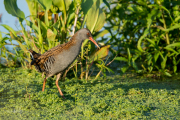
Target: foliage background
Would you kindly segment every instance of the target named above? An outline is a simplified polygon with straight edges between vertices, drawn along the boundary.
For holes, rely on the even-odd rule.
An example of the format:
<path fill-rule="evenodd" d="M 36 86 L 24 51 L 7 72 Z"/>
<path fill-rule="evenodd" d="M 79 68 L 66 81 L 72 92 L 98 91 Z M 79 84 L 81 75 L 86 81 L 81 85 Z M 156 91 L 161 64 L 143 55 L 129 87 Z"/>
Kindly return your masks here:
<path fill-rule="evenodd" d="M 22 30 L 17 31 L 5 24 L 0 25 L 9 31 L 3 38 L 1 35 L 1 58 L 6 59 L 6 64 L 1 64 L 1 66 L 24 66 L 25 68 L 30 67 L 28 63 L 30 60 L 28 51 L 26 50 L 31 48 L 37 52 L 42 53 L 51 48 L 59 44 L 62 44 L 68 41 L 75 31 L 81 28 L 87 27 L 92 32 L 94 37 L 102 47 L 98 52 L 93 44 L 85 42 L 82 48 L 82 51 L 80 56 L 70 68 L 74 76 L 81 76 L 81 78 L 85 77 L 87 80 L 94 67 L 98 68 L 100 70 L 95 72 L 97 78 L 101 74 L 106 76 L 106 71 L 113 72 L 108 65 L 111 63 L 106 61 L 117 61 L 123 61 L 123 65 L 118 65 L 121 73 L 125 73 L 127 70 L 132 69 L 138 74 L 147 73 L 152 73 L 158 76 L 169 76 L 169 77 L 178 72 L 179 58 L 179 45 L 180 47 L 179 38 L 179 6 L 180 2 L 177 0 L 140 0 L 136 1 L 130 0 L 126 1 L 122 0 L 120 1 L 116 0 L 112 1 L 100 0 L 83 0 L 75 1 L 67 0 L 69 1 L 59 0 L 48 1 L 34 0 L 25 0 L 28 4 L 31 15 L 27 16 L 31 19 L 30 21 L 26 19 L 24 13 L 20 10 L 16 4 L 16 0 L 9 1 L 7 0 L 3 2 L 8 13 L 18 18 Z M 8 50 L 4 45 L 10 44 L 6 42 L 8 41 L 16 40 L 19 45 L 15 45 L 13 51 Z M 110 57 L 104 61 L 104 59 L 108 54 L 110 49 Z M 31 28 L 26 32 L 26 26 Z M 22 24 L 22 20 L 27 23 Z M 92 68 L 92 63 L 96 63 L 94 65 Z"/>
<path fill-rule="evenodd" d="M 50 119 L 54 118 L 73 119 L 98 119 L 180 119 L 180 104 L 180 95 L 179 78 L 178 74 L 179 70 L 179 18 L 179 8 L 180 2 L 177 0 L 101 0 L 76 0 L 78 1 L 64 0 L 26 0 L 30 6 L 31 16 L 24 16 L 23 11 L 20 10 L 16 4 L 16 0 L 6 0 L 4 3 L 7 11 L 12 15 L 17 17 L 21 29 L 17 30 L 6 24 L 1 24 L 1 26 L 10 31 L 6 33 L 0 32 L 0 56 L 7 62 L 1 63 L 0 76 L 0 117 L 6 119 L 22 119 L 26 118 L 31 119 L 43 118 Z M 94 37 L 101 46 L 101 50 L 96 50 L 95 46 L 90 42 L 86 41 L 83 45 L 81 53 L 77 59 L 68 70 L 68 77 L 74 77 L 70 80 L 66 79 L 63 83 L 62 80 L 60 86 L 67 99 L 65 100 L 61 99 L 54 82 L 55 78 L 48 78 L 45 92 L 41 92 L 42 84 L 42 79 L 40 74 L 29 65 L 30 59 L 27 50 L 31 48 L 37 52 L 42 53 L 58 44 L 62 44 L 69 41 L 74 32 L 84 27 L 90 29 Z M 116 73 L 117 74 L 121 73 L 124 75 L 119 75 L 107 76 L 107 71 Z M 10 44 L 14 46 L 13 51 L 10 50 L 5 46 Z M 133 71 L 138 74 L 128 74 L 128 70 Z M 18 42 L 18 46 L 13 44 L 12 39 Z M 164 78 L 164 81 L 156 80 L 156 78 Z M 141 77 L 143 73 L 148 73 Z M 103 77 L 98 78 L 101 74 Z M 79 76 L 82 80 L 77 79 Z M 90 78 L 93 74 L 95 76 Z"/>

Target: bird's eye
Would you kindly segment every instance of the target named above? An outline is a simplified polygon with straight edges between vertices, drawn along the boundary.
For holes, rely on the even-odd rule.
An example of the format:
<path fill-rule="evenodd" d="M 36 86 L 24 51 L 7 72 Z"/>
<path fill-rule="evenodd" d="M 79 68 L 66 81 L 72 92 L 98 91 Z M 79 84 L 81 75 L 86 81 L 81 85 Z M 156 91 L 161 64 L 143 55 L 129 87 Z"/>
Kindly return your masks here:
<path fill-rule="evenodd" d="M 87 36 L 90 36 L 90 33 L 87 33 Z"/>

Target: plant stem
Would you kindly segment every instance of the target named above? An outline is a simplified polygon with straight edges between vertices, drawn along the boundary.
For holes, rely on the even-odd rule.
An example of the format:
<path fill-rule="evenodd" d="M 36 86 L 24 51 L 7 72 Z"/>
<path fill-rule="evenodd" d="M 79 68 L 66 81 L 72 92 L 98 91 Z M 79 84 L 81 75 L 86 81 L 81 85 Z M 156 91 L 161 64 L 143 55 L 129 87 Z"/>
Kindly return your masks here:
<path fill-rule="evenodd" d="M 74 25 L 72 34 L 73 36 L 75 32 L 75 28 L 77 23 L 78 14 L 79 12 L 79 8 L 78 6 L 76 13 L 75 12 L 76 16 L 75 18 Z"/>
<path fill-rule="evenodd" d="M 169 40 L 169 36 L 167 31 L 166 34 L 166 42 L 168 46 L 170 44 Z M 162 14 L 163 24 L 164 24 L 164 28 L 167 29 L 166 23 L 164 18 L 164 14 Z"/>
<path fill-rule="evenodd" d="M 26 43 L 28 46 L 29 48 L 28 36 L 26 31 L 23 25 L 22 26 L 22 21 L 23 20 L 19 19 L 19 22 L 22 29 L 22 33 L 24 34 L 24 38 Z"/>

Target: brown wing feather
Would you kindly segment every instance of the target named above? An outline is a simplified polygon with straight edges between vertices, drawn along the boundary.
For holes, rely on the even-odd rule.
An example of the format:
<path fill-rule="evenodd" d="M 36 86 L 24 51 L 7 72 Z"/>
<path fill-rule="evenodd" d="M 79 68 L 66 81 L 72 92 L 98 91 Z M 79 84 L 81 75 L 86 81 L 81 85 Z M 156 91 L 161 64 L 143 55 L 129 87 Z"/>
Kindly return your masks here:
<path fill-rule="evenodd" d="M 37 61 L 36 61 L 39 66 L 44 69 L 44 64 L 48 59 L 50 56 L 54 56 L 61 53 L 63 50 L 68 50 L 72 45 L 76 43 L 75 36 L 77 35 L 74 35 L 69 42 L 61 45 L 55 46 L 57 47 L 51 48 L 51 49 L 47 51 L 39 57 L 38 57 Z"/>

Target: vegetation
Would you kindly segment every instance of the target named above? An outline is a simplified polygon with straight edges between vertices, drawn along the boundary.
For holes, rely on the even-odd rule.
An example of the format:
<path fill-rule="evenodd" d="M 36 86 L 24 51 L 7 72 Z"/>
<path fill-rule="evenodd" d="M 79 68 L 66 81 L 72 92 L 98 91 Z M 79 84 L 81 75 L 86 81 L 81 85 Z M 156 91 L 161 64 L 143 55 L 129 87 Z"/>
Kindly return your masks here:
<path fill-rule="evenodd" d="M 31 16 L 25 16 L 23 12 L 18 7 L 15 0 L 4 0 L 5 7 L 8 13 L 18 18 L 21 30 L 15 30 L 5 24 L 0 24 L 10 32 L 4 33 L 0 31 L 0 69 L 0 80 L 0 118 L 9 119 L 35 119 L 39 118 L 54 119 L 125 119 L 180 119 L 180 85 L 179 76 L 178 76 L 180 61 L 180 44 L 179 40 L 180 30 L 180 0 L 83 0 L 26 0 L 30 11 Z M 67 70 L 64 76 L 70 71 L 65 81 L 59 83 L 61 88 L 67 99 L 63 100 L 59 95 L 58 91 L 54 83 L 55 78 L 48 79 L 45 92 L 41 92 L 42 86 L 42 78 L 30 65 L 30 56 L 27 50 L 32 49 L 37 52 L 42 53 L 55 46 L 69 41 L 69 38 L 78 30 L 85 27 L 88 28 L 101 46 L 101 49 L 97 50 L 94 45 L 90 42 L 85 41 L 81 50 L 81 54 Z M 14 46 L 12 52 L 4 46 L 9 44 Z M 121 75 L 107 76 L 107 71 Z M 18 44 L 14 44 L 11 40 L 15 40 Z M 131 70 L 131 74 L 128 74 L 128 70 Z M 1 62 L 2 59 L 6 61 L 5 63 Z M 74 77 L 71 79 L 67 78 Z"/>
<path fill-rule="evenodd" d="M 97 33 L 103 26 L 105 22 L 105 13 L 101 10 L 100 5 L 102 2 L 101 0 L 95 1 L 90 2 L 86 0 L 81 1 L 63 0 L 26 0 L 28 4 L 31 15 L 30 16 L 31 21 L 27 20 L 23 12 L 17 7 L 16 0 L 5 0 L 4 3 L 6 9 L 8 13 L 18 18 L 22 31 L 17 31 L 13 30 L 10 26 L 3 24 L 1 25 L 9 31 L 4 38 L 1 38 L 1 57 L 7 60 L 7 66 L 19 65 L 16 63 L 19 62 L 22 67 L 29 67 L 30 63 L 30 57 L 28 49 L 32 49 L 37 52 L 41 53 L 41 54 L 50 49 L 58 45 L 58 44 L 62 44 L 68 41 L 70 37 L 74 34 L 75 31 L 82 28 L 86 25 L 87 28 L 94 34 L 96 34 L 92 36 L 96 39 L 102 36 Z M 83 79 L 84 71 L 86 74 L 86 79 L 88 79 L 88 75 L 92 62 L 96 62 L 96 66 L 102 71 L 102 69 L 109 69 L 104 66 L 102 58 L 106 57 L 108 53 L 109 45 L 103 47 L 99 50 L 96 50 L 95 46 L 91 43 L 87 44 L 87 40 L 83 45 L 81 54 L 79 59 L 75 60 L 76 66 L 73 67 L 74 73 L 76 77 L 79 70 Z M 6 40 L 10 40 L 12 45 L 14 45 L 11 40 L 15 40 L 20 45 L 15 45 L 14 48 L 15 54 L 4 47 L 8 44 Z M 10 59 L 15 64 L 9 64 Z M 23 25 L 24 21 L 28 27 L 28 28 Z M 77 66 L 77 61 L 81 66 Z M 26 31 L 29 27 L 31 30 Z M 87 58 L 86 60 L 83 58 Z"/>
<path fill-rule="evenodd" d="M 180 45 L 179 40 L 179 30 L 180 26 L 179 21 L 179 13 L 180 15 L 179 8 L 180 2 L 173 0 L 137 0 L 139 1 L 133 0 L 124 0 L 120 1 L 111 2 L 111 5 L 114 5 L 113 9 L 109 12 L 105 13 L 109 15 L 106 21 L 111 25 L 106 28 L 111 35 L 111 39 L 106 43 L 112 45 L 112 47 L 117 47 L 117 52 L 120 56 L 115 59 L 117 60 L 126 62 L 127 64 L 121 69 L 123 73 L 130 67 L 134 69 L 138 73 L 150 73 L 153 71 L 159 71 L 155 72 L 161 75 L 170 76 L 174 73 L 177 73 L 178 69 L 179 61 L 179 49 Z"/>
<path fill-rule="evenodd" d="M 86 81 L 85 79 L 81 80 L 75 79 L 68 80 L 67 78 L 65 82 L 60 82 L 60 86 L 65 94 L 66 99 L 61 98 L 56 87 L 55 82 L 55 77 L 47 81 L 46 87 L 44 92 L 41 92 L 42 86 L 42 79 L 40 74 L 35 71 L 32 71 L 20 69 L 2 69 L 0 72 L 0 118 L 5 119 L 41 119 L 86 119 L 180 119 L 180 111 L 179 107 L 180 95 L 180 85 L 179 77 L 176 77 L 176 79 L 167 79 L 162 82 L 156 80 L 151 78 L 139 77 L 135 75 L 129 74 L 125 74 L 122 76 L 117 75 L 112 77 L 108 77 L 105 79 L 92 80 Z"/>
<path fill-rule="evenodd" d="M 179 49 L 180 45 L 179 40 L 179 24 L 180 16 L 179 8 L 180 2 L 176 0 L 154 0 L 156 1 L 148 0 L 123 0 L 119 1 L 115 0 L 114 1 L 100 0 L 84 0 L 80 1 L 64 0 L 26 0 L 28 4 L 31 15 L 29 16 L 31 21 L 27 20 L 23 12 L 16 6 L 16 0 L 5 0 L 4 3 L 5 7 L 9 14 L 15 16 L 19 19 L 19 23 L 22 29 L 21 31 L 15 31 L 9 26 L 4 24 L 0 24 L 9 31 L 4 38 L 0 34 L 1 58 L 6 59 L 8 66 L 18 66 L 17 61 L 23 66 L 28 67 L 30 59 L 27 49 L 31 48 L 37 52 L 42 53 L 51 48 L 59 44 L 62 44 L 68 41 L 75 31 L 86 26 L 92 32 L 95 39 L 99 39 L 99 44 L 103 46 L 100 50 L 96 50 L 93 44 L 85 42 L 83 46 L 81 54 L 75 62 L 74 67 L 70 67 L 76 77 L 80 73 L 82 79 L 85 73 L 86 79 L 88 79 L 90 69 L 93 62 L 99 70 L 96 74 L 96 78 L 102 73 L 106 74 L 106 70 L 113 72 L 108 66 L 108 63 L 102 59 L 108 55 L 109 48 L 112 54 L 108 61 L 114 60 L 113 59 L 127 63 L 123 66 L 118 66 L 124 74 L 129 68 L 133 68 L 136 73 L 150 73 L 157 70 L 158 75 L 163 76 L 169 76 L 169 77 L 178 72 L 178 66 L 180 61 L 179 56 Z M 6 40 L 15 40 L 20 44 L 14 46 L 14 52 L 10 51 L 4 47 L 8 44 Z M 30 29 L 27 32 L 24 24 L 23 26 L 23 20 Z"/>

